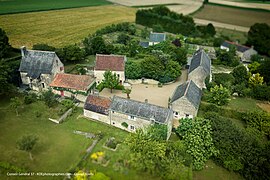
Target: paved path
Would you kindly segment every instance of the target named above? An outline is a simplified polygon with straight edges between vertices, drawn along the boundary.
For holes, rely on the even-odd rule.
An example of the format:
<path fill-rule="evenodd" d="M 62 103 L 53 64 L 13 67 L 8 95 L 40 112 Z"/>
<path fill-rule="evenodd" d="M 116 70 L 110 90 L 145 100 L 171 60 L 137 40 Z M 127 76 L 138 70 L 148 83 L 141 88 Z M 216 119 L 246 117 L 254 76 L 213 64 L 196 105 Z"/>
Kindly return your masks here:
<path fill-rule="evenodd" d="M 228 29 L 235 30 L 243 32 L 248 32 L 250 28 L 241 26 L 234 25 L 222 23 L 208 20 L 194 18 L 195 23 L 198 24 L 203 25 L 207 25 L 208 23 L 212 23 L 215 27 L 224 28 Z"/>
<path fill-rule="evenodd" d="M 228 0 L 209 0 L 209 2 L 214 3 L 227 5 L 241 7 L 252 8 L 256 8 L 261 9 L 270 10 L 270 4 L 264 3 L 252 3 L 240 2 L 236 2 Z"/>

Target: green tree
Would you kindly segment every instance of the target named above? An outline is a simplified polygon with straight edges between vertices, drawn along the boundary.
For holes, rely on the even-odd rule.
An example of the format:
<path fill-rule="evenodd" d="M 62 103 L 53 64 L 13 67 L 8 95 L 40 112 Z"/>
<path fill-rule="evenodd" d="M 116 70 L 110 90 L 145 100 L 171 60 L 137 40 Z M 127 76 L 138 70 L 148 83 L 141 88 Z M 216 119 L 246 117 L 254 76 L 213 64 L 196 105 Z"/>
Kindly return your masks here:
<path fill-rule="evenodd" d="M 248 65 L 249 72 L 252 74 L 258 73 L 258 70 L 260 66 L 260 63 L 256 61 L 252 62 L 252 63 Z"/>
<path fill-rule="evenodd" d="M 225 87 L 229 89 L 230 89 L 232 85 L 233 85 L 235 80 L 233 76 L 233 75 L 226 73 L 216 73 L 218 74 L 213 74 L 213 82 L 214 82 L 218 85 L 222 84 Z"/>
<path fill-rule="evenodd" d="M 34 45 L 33 45 L 32 49 L 34 50 L 49 51 L 55 51 L 56 49 L 56 48 L 47 44 L 36 44 Z"/>
<path fill-rule="evenodd" d="M 249 45 L 253 45 L 255 50 L 256 50 L 261 54 L 268 55 L 269 57 L 270 53 L 270 48 L 269 50 L 270 44 L 270 27 L 268 24 L 264 23 L 255 23 L 255 24 L 251 26 L 249 31 L 248 33 L 248 37 L 247 44 Z"/>
<path fill-rule="evenodd" d="M 149 32 L 147 28 L 148 27 L 143 27 L 145 28 L 141 30 L 141 37 L 145 39 L 148 38 L 150 33 Z"/>
<path fill-rule="evenodd" d="M 266 58 L 265 60 L 261 62 L 261 64 L 258 69 L 258 73 L 262 76 L 263 76 L 265 82 L 269 85 L 270 85 L 270 73 L 269 69 L 270 65 L 270 58 Z"/>
<path fill-rule="evenodd" d="M 251 75 L 249 79 L 249 85 L 253 87 L 257 85 L 262 85 L 263 83 L 263 77 L 261 77 L 259 73 L 257 73 L 252 75 Z"/>
<path fill-rule="evenodd" d="M 217 105 L 220 106 L 228 104 L 230 95 L 230 93 L 228 89 L 224 87 L 221 84 L 219 85 L 220 86 L 216 85 L 212 88 L 210 90 L 210 95 L 208 101 Z"/>
<path fill-rule="evenodd" d="M 157 24 L 153 26 L 153 32 L 161 33 L 165 32 L 164 31 L 163 27 L 159 24 Z"/>
<path fill-rule="evenodd" d="M 137 79 L 142 78 L 142 68 L 140 62 L 136 62 L 129 60 L 128 60 L 125 65 L 125 74 L 128 79 Z"/>
<path fill-rule="evenodd" d="M 187 148 L 187 153 L 191 155 L 193 158 L 193 168 L 196 170 L 201 170 L 203 169 L 206 162 L 210 157 L 216 155 L 218 152 L 215 148 L 213 143 L 212 134 L 211 122 L 207 119 L 197 117 L 194 120 L 190 119 L 186 119 L 181 123 L 184 123 L 185 127 L 186 128 L 178 127 L 177 130 L 183 139 L 185 144 Z"/>
<path fill-rule="evenodd" d="M 48 107 L 53 107 L 57 102 L 55 98 L 55 94 L 53 93 L 51 89 L 42 93 L 42 98 L 45 103 Z"/>
<path fill-rule="evenodd" d="M 113 73 L 110 71 L 105 71 L 104 75 L 103 73 L 104 79 L 103 78 L 102 82 L 104 86 L 105 87 L 110 89 L 111 91 L 112 94 L 112 90 L 116 88 L 119 84 L 119 79 L 116 74 L 117 73 Z"/>
<path fill-rule="evenodd" d="M 124 92 L 126 94 L 128 99 L 130 99 L 130 96 L 132 89 L 128 88 L 126 88 L 123 90 L 123 94 Z"/>
<path fill-rule="evenodd" d="M 149 78 L 153 79 L 158 80 L 160 75 L 164 71 L 164 67 L 160 60 L 156 57 L 152 56 L 148 57 L 146 57 L 141 63 L 142 70 L 142 74 L 145 78 Z"/>
<path fill-rule="evenodd" d="M 91 36 L 89 37 L 84 39 L 83 43 L 85 48 L 85 51 L 87 55 L 106 54 L 107 54 L 111 53 L 112 49 L 107 47 L 109 46 L 107 45 L 102 37 L 103 36 Z"/>
<path fill-rule="evenodd" d="M 31 160 L 33 160 L 32 154 L 31 152 L 38 140 L 38 137 L 37 137 L 33 135 L 25 135 L 21 137 L 17 142 L 17 147 L 20 151 L 21 150 L 28 152 Z"/>
<path fill-rule="evenodd" d="M 80 46 L 74 45 L 67 45 L 69 46 L 65 46 L 62 50 L 63 51 L 62 58 L 67 61 L 79 61 L 84 59 L 85 58 L 85 54 L 84 50 L 79 47 Z"/>
<path fill-rule="evenodd" d="M 181 74 L 181 66 L 176 62 L 171 60 L 169 61 L 168 62 L 165 67 L 165 73 L 164 71 L 165 76 L 169 77 L 172 80 L 176 80 Z"/>
<path fill-rule="evenodd" d="M 128 35 L 124 33 L 120 33 L 117 39 L 117 43 L 118 43 L 122 44 L 127 45 L 130 40 L 131 40 L 130 36 L 128 36 Z"/>
<path fill-rule="evenodd" d="M 247 70 L 247 68 L 245 67 L 246 66 L 240 65 L 236 67 L 236 69 L 235 67 L 231 73 L 234 77 L 235 80 L 235 84 L 239 84 L 243 83 L 247 84 L 249 76 Z"/>
<path fill-rule="evenodd" d="M 0 59 L 6 56 L 9 51 L 10 51 L 11 47 L 9 43 L 9 41 L 8 36 L 7 36 L 5 31 L 4 30 L 0 28 Z"/>
<path fill-rule="evenodd" d="M 11 108 L 13 108 L 16 112 L 17 117 L 19 114 L 18 113 L 18 109 L 22 104 L 22 103 L 18 97 L 15 97 L 10 99 L 10 104 Z"/>

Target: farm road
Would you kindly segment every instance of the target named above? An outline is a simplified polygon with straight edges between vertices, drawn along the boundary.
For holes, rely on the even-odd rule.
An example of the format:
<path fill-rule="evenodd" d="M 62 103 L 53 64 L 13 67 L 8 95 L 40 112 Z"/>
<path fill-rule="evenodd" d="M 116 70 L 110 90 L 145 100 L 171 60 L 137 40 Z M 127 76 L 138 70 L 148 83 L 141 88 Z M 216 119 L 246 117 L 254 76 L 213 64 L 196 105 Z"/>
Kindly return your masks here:
<path fill-rule="evenodd" d="M 240 7 L 253 8 L 263 9 L 270 10 L 270 4 L 262 3 L 250 3 L 240 2 L 236 2 L 228 0 L 209 0 L 209 2 L 219 4 L 234 6 Z"/>
<path fill-rule="evenodd" d="M 247 27 L 240 26 L 228 24 L 218 22 L 212 21 L 201 19 L 194 18 L 195 23 L 197 24 L 204 25 L 208 25 L 206 24 L 211 23 L 216 27 L 228 29 L 239 31 L 244 32 L 248 32 L 249 30 L 249 28 Z"/>
<path fill-rule="evenodd" d="M 185 15 L 189 14 L 197 10 L 201 7 L 203 1 L 201 0 L 160 0 L 135 0 L 137 1 L 131 0 L 108 0 L 113 3 L 122 5 L 127 6 L 142 6 L 143 9 L 143 5 L 144 6 L 159 5 L 163 4 L 165 5 L 172 10 L 179 13 L 183 13 Z"/>

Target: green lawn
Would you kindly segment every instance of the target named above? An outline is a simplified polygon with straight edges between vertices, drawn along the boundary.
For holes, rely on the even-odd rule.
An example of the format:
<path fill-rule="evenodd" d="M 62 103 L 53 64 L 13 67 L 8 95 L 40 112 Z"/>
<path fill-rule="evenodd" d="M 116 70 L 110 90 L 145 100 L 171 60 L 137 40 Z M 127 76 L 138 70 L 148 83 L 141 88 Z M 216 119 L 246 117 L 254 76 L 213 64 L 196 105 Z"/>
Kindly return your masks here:
<path fill-rule="evenodd" d="M 250 111 L 260 109 L 257 105 L 257 101 L 253 99 L 249 98 L 232 97 L 229 103 L 226 107 L 236 110 L 241 111 Z"/>
<path fill-rule="evenodd" d="M 18 167 L 26 169 L 27 171 L 38 172 L 68 172 L 70 169 L 75 167 L 84 154 L 86 149 L 93 142 L 91 140 L 79 135 L 73 134 L 73 130 L 80 130 L 81 126 L 75 122 L 77 122 L 76 117 L 81 114 L 81 110 L 79 110 L 70 117 L 63 124 L 57 125 L 47 119 L 51 116 L 51 111 L 43 102 L 39 102 L 28 105 L 24 105 L 19 111 L 19 116 L 16 116 L 16 114 L 13 110 L 9 108 L 9 101 L 1 96 L 0 105 L 0 130 L 0 150 L 1 154 L 0 159 L 1 162 L 7 162 Z M 32 153 L 34 160 L 30 161 L 28 153 L 21 151 L 16 148 L 16 142 L 21 136 L 26 134 L 34 134 L 38 136 L 39 140 Z M 42 112 L 42 116 L 38 118 L 34 115 L 36 111 Z M 4 174 L 0 176 L 6 177 L 6 175 Z M 91 131 L 90 127 L 87 131 Z"/>
<path fill-rule="evenodd" d="M 111 3 L 105 0 L 75 0 L 77 1 L 71 0 L 48 0 L 44 1 L 28 0 L 23 0 L 25 1 L 19 0 L 1 0 L 0 3 L 0 14 L 7 14 L 14 13 L 29 12 L 38 11 L 51 10 L 81 7 L 91 6 L 95 6 L 111 4 Z"/>
<path fill-rule="evenodd" d="M 215 164 L 212 160 L 208 160 L 207 164 L 206 162 L 206 167 L 201 171 L 194 171 L 193 174 L 193 180 L 243 180 L 243 179 L 240 175 L 233 172 L 231 172 Z"/>

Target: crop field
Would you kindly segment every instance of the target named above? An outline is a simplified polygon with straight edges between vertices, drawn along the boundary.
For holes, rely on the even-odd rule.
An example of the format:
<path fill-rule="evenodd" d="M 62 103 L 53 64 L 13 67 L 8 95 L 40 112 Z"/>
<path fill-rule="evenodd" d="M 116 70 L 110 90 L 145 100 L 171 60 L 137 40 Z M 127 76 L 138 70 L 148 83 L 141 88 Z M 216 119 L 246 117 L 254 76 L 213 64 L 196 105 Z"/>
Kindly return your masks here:
<path fill-rule="evenodd" d="M 229 24 L 241 26 L 248 27 L 256 23 L 265 23 L 270 24 L 270 12 L 263 12 L 252 10 L 248 10 L 235 8 L 225 7 L 213 5 L 206 5 L 192 17 L 196 18 L 203 19 Z"/>
<path fill-rule="evenodd" d="M 18 13 L 22 12 L 26 12 L 50 10 L 79 7 L 94 6 L 104 5 L 111 4 L 111 3 L 105 0 L 48 0 L 44 1 L 28 0 L 23 0 L 25 1 L 19 0 L 0 0 L 0 14 Z"/>
<path fill-rule="evenodd" d="M 127 22 L 134 22 L 136 9 L 121 6 L 111 5 L 106 6 L 89 7 L 70 9 L 50 11 L 37 12 L 17 14 L 3 15 L 0 16 L 0 22 L 1 28 L 5 30 L 13 47 L 20 47 L 23 45 L 29 48 L 31 48 L 33 44 L 42 43 L 46 43 L 53 46 L 58 47 L 81 42 L 84 38 L 98 29 L 114 23 Z"/>

